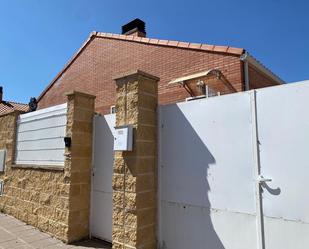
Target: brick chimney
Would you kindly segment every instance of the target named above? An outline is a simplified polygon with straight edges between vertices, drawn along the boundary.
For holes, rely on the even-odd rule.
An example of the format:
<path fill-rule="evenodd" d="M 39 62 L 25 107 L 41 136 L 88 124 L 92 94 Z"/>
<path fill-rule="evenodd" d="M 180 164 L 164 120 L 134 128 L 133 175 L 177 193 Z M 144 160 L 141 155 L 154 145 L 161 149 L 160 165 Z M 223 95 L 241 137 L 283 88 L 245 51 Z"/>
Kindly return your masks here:
<path fill-rule="evenodd" d="M 3 100 L 3 88 L 4 87 L 0 86 L 0 104 Z"/>
<path fill-rule="evenodd" d="M 122 34 L 127 35 L 129 35 L 141 37 L 146 37 L 145 24 L 145 22 L 137 18 L 130 22 L 122 26 Z"/>

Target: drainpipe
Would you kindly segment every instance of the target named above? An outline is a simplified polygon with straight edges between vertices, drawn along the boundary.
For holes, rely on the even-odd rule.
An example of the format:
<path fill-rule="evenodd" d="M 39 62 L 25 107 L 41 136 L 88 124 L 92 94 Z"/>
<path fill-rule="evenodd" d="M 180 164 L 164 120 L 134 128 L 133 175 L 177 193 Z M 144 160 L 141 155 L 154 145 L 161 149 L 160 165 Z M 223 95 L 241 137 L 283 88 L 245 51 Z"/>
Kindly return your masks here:
<path fill-rule="evenodd" d="M 244 71 L 245 87 L 245 91 L 248 91 L 250 89 L 249 84 L 249 74 L 248 59 L 248 54 L 247 52 L 245 53 L 240 56 L 240 60 L 243 61 L 244 65 Z"/>

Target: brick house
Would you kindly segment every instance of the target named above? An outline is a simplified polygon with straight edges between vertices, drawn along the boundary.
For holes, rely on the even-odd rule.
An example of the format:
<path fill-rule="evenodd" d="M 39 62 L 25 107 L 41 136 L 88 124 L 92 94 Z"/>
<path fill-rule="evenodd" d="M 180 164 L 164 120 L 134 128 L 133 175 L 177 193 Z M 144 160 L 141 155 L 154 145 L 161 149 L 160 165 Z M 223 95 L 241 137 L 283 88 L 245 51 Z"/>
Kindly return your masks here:
<path fill-rule="evenodd" d="M 1 210 L 68 243 L 80 240 L 95 234 L 90 230 L 91 207 L 95 206 L 91 201 L 95 156 L 94 147 L 100 148 L 99 154 L 102 155 L 103 146 L 96 145 L 93 139 L 97 133 L 92 129 L 103 125 L 95 125 L 95 119 L 105 118 L 99 115 L 94 118 L 94 112 L 109 113 L 114 105 L 118 107 L 115 117 L 113 127 L 133 126 L 134 134 L 132 143 L 134 147 L 132 151 L 113 151 L 114 135 L 108 130 L 112 143 L 104 136 L 99 138 L 109 143 L 108 151 L 102 160 L 110 165 L 98 164 L 101 168 L 106 167 L 112 175 L 104 174 L 112 179 L 108 187 L 112 188 L 109 198 L 112 208 L 108 212 L 111 223 L 109 229 L 110 235 L 101 238 L 113 242 L 113 248 L 156 248 L 157 206 L 157 127 L 157 103 L 165 104 L 183 101 L 187 98 L 208 95 L 207 91 L 224 94 L 280 84 L 284 82 L 242 49 L 237 48 L 151 39 L 145 37 L 144 23 L 140 19 L 123 26 L 123 35 L 109 34 L 94 32 L 78 52 L 38 98 L 39 108 L 51 107 L 44 110 L 20 115 L 14 109 L 0 117 L 0 156 L 3 155 L 2 172 L 0 162 L 0 187 L 3 191 L 0 201 Z"/>
<path fill-rule="evenodd" d="M 141 20 L 137 19 L 122 27 L 123 35 L 97 32 L 92 32 L 87 40 L 73 57 L 41 94 L 38 98 L 39 108 L 43 108 L 54 105 L 64 103 L 66 99 L 64 93 L 73 90 L 85 92 L 96 96 L 96 111 L 103 114 L 107 114 L 115 103 L 115 85 L 113 81 L 113 77 L 127 71 L 138 69 L 159 77 L 159 104 L 165 104 L 183 101 L 189 97 L 200 95 L 182 85 L 169 84 L 187 75 L 188 85 L 192 84 L 191 79 L 195 85 L 199 78 L 190 76 L 202 72 L 199 77 L 206 76 L 202 73 L 216 68 L 224 76 L 225 82 L 219 81 L 215 78 L 206 79 L 207 86 L 213 91 L 222 94 L 276 85 L 284 83 L 281 79 L 264 66 L 242 48 L 165 40 L 146 38 L 145 25 Z"/>

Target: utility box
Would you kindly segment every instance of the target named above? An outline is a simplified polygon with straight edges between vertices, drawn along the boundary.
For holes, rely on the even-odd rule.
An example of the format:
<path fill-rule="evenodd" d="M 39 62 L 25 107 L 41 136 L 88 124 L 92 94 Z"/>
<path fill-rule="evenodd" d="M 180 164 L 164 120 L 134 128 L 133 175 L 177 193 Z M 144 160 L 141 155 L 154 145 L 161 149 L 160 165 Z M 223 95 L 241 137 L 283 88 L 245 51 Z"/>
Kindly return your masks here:
<path fill-rule="evenodd" d="M 133 147 L 133 127 L 129 125 L 127 126 L 125 126 L 115 127 L 114 144 L 114 150 L 117 151 L 132 151 Z"/>
<path fill-rule="evenodd" d="M 3 196 L 3 190 L 4 184 L 3 180 L 0 180 L 0 196 Z"/>
<path fill-rule="evenodd" d="M 0 172 L 4 172 L 5 164 L 6 151 L 4 150 L 0 150 Z"/>

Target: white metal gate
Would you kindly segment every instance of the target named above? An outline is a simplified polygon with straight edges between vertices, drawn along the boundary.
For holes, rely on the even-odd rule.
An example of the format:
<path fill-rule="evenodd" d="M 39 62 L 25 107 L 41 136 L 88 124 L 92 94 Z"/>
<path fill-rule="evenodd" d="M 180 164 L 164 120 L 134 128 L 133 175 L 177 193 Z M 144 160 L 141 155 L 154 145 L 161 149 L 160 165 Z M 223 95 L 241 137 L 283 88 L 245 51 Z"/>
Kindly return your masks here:
<path fill-rule="evenodd" d="M 159 177 L 159 237 L 160 247 L 166 249 L 183 249 L 187 248 L 204 249 L 300 249 L 309 248 L 309 199 L 305 190 L 309 188 L 309 152 L 309 115 L 304 115 L 303 111 L 309 104 L 309 84 L 295 84 L 276 87 L 164 106 L 160 106 Z M 270 182 L 263 182 L 268 178 L 273 180 Z"/>
<path fill-rule="evenodd" d="M 256 92 L 257 114 L 257 126 L 259 142 L 261 174 L 273 180 L 265 184 L 263 190 L 263 205 L 265 237 L 265 249 L 277 248 L 292 249 L 302 249 L 309 248 L 309 193 L 308 195 L 309 184 L 309 115 L 307 115 L 307 107 L 309 107 L 309 84 L 304 83 L 300 84 L 294 84 L 278 87 L 267 88 Z"/>
<path fill-rule="evenodd" d="M 94 122 L 94 155 L 93 164 L 92 181 L 91 212 L 90 225 L 91 235 L 98 238 L 108 241 L 112 241 L 112 187 L 113 167 L 114 153 L 113 149 L 114 139 L 115 113 L 110 115 L 100 116 L 96 116 Z"/>

